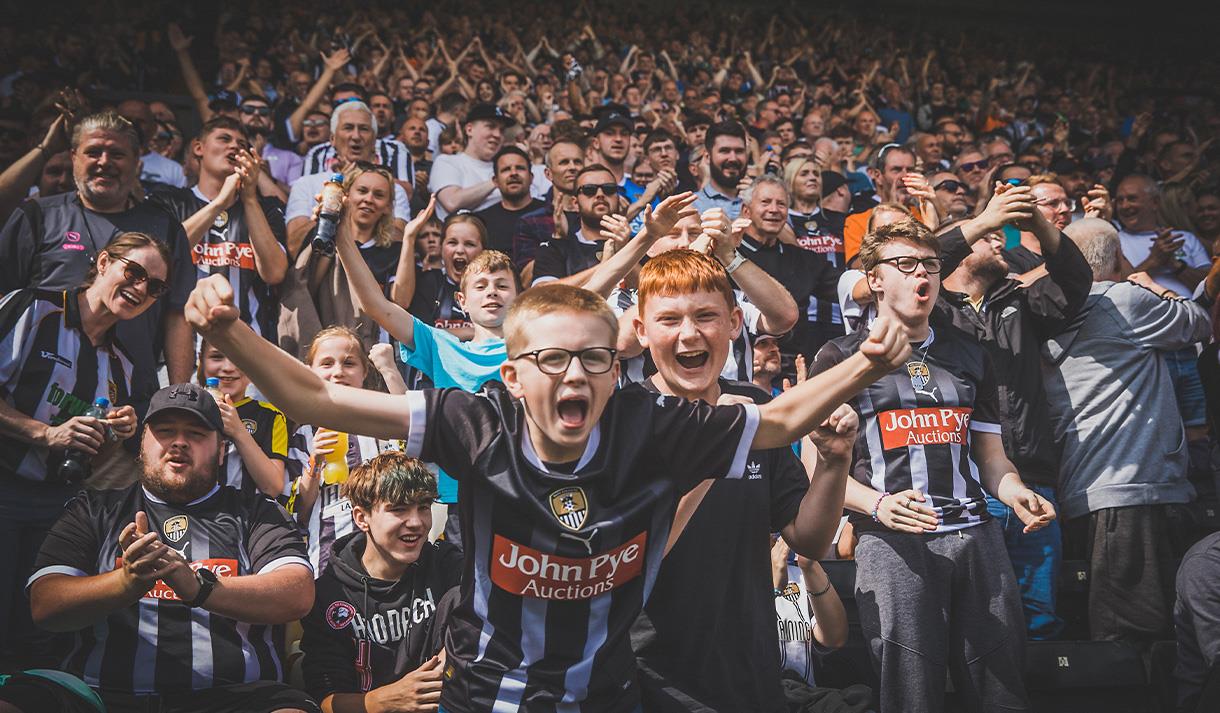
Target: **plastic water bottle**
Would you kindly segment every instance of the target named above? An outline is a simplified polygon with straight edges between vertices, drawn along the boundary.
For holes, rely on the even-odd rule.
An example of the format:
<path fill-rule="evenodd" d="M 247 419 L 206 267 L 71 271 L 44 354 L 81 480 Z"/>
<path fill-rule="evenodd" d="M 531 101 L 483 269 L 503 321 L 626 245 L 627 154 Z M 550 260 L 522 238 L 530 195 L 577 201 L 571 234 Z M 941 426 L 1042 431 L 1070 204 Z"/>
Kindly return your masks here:
<path fill-rule="evenodd" d="M 67 483 L 78 483 L 88 478 L 91 473 L 91 454 L 75 449 L 67 449 L 58 469 L 59 476 Z M 84 412 L 83 416 L 101 419 L 105 419 L 110 409 L 110 403 L 107 398 L 101 397 L 96 399 L 93 405 Z M 109 428 L 103 427 L 107 438 L 114 438 Z"/>
<path fill-rule="evenodd" d="M 205 381 L 205 390 L 211 394 L 218 404 L 223 403 L 224 401 L 224 397 L 219 387 L 219 378 L 215 377 L 208 377 Z"/>
<path fill-rule="evenodd" d="M 312 241 L 314 251 L 323 256 L 333 256 L 336 251 L 335 238 L 341 213 L 344 196 L 343 183 L 344 178 L 342 173 L 335 173 L 323 185 L 321 193 L 319 220 L 315 236 Z"/>

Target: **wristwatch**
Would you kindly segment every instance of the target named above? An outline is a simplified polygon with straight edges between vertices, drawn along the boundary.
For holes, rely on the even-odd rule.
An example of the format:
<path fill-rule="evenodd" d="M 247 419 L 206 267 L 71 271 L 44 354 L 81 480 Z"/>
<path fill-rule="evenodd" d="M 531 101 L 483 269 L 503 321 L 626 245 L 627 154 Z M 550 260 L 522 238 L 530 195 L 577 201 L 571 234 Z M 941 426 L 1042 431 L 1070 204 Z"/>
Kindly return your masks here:
<path fill-rule="evenodd" d="M 748 260 L 739 252 L 735 251 L 733 260 L 729 264 L 725 266 L 726 273 L 730 275 L 734 273 L 741 265 Z"/>
<path fill-rule="evenodd" d="M 201 567 L 193 572 L 199 585 L 199 589 L 194 599 L 185 603 L 192 608 L 200 607 L 208 599 L 218 582 L 216 574 L 206 567 Z"/>

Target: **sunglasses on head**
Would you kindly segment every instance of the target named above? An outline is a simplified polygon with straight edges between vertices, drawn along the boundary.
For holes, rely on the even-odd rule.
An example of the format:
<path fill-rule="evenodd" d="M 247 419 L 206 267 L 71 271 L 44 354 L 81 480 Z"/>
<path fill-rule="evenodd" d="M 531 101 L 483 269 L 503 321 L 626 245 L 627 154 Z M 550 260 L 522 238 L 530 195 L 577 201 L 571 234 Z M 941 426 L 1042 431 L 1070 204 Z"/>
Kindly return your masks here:
<path fill-rule="evenodd" d="M 271 116 L 271 108 L 267 106 L 243 105 L 240 109 L 241 113 L 247 115 L 253 115 L 257 114 L 258 116 L 267 117 Z"/>
<path fill-rule="evenodd" d="M 942 190 L 954 193 L 967 190 L 967 186 L 963 183 L 957 180 L 947 179 L 935 185 L 933 190 Z"/>
<path fill-rule="evenodd" d="M 964 163 L 959 166 L 960 170 L 967 172 L 973 172 L 977 170 L 986 170 L 991 162 L 988 158 L 972 162 Z"/>
<path fill-rule="evenodd" d="M 135 286 L 145 282 L 147 294 L 154 299 L 160 297 L 168 290 L 169 286 L 165 280 L 149 277 L 147 270 L 141 265 L 123 256 L 116 256 L 115 259 L 123 263 L 123 273 L 125 280 Z"/>
<path fill-rule="evenodd" d="M 594 197 L 600 191 L 608 197 L 616 195 L 618 190 L 618 185 L 614 183 L 606 183 L 604 184 L 588 184 L 577 187 L 577 192 L 582 195 L 588 197 Z"/>

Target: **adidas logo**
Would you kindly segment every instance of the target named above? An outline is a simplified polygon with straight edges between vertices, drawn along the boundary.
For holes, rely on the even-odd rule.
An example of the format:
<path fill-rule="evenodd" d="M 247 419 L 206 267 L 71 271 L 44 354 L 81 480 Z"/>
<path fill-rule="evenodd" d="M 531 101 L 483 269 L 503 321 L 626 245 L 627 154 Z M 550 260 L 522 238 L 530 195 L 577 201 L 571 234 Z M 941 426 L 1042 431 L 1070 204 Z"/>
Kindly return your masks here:
<path fill-rule="evenodd" d="M 748 475 L 748 479 L 752 480 L 761 479 L 761 465 L 752 461 L 747 464 L 746 468 Z"/>

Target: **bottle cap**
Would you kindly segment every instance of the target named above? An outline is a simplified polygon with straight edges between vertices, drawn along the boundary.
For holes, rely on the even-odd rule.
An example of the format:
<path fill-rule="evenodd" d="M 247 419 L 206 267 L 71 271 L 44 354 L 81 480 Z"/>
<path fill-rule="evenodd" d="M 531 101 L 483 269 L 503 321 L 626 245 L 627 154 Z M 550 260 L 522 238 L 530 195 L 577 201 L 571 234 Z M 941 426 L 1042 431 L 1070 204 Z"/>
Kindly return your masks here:
<path fill-rule="evenodd" d="M 344 180 L 344 175 L 341 173 L 333 173 L 329 179 L 329 181 L 335 183 L 342 184 Z"/>
<path fill-rule="evenodd" d="M 95 400 L 94 405 L 102 408 L 106 409 L 110 407 L 110 402 L 108 398 L 100 397 Z"/>
<path fill-rule="evenodd" d="M 219 379 L 216 377 L 209 377 L 205 380 L 206 388 L 217 388 L 219 385 Z"/>

